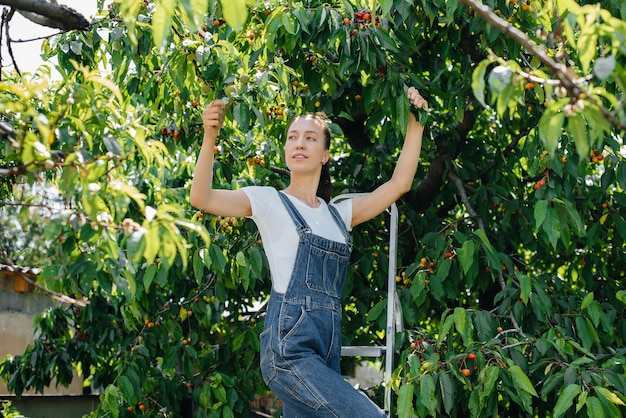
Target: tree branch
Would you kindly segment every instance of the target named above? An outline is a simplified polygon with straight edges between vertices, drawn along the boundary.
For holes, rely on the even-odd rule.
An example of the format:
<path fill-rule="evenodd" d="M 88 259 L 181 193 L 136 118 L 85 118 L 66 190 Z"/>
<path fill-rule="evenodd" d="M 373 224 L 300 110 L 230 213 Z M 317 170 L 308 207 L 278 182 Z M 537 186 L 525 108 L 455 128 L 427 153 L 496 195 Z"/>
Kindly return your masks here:
<path fill-rule="evenodd" d="M 460 0 L 460 2 L 472 8 L 484 19 L 491 25 L 520 44 L 531 54 L 535 57 L 553 73 L 562 87 L 564 87 L 573 101 L 585 98 L 599 108 L 600 112 L 622 130 L 626 130 L 626 126 L 615 115 L 602 105 L 598 100 L 594 100 L 587 90 L 581 87 L 581 82 L 586 81 L 586 78 L 579 79 L 573 73 L 569 71 L 567 66 L 554 60 L 543 50 L 537 45 L 523 32 L 514 26 L 509 22 L 496 15 L 489 7 L 476 0 Z"/>
<path fill-rule="evenodd" d="M 19 165 L 19 166 L 4 168 L 0 168 L 0 177 L 5 176 L 12 176 L 16 175 L 25 174 L 27 171 L 25 166 L 23 165 Z"/>
<path fill-rule="evenodd" d="M 90 24 L 88 20 L 81 14 L 75 10 L 64 5 L 59 5 L 52 2 L 37 0 L 0 0 L 0 5 L 5 5 L 15 9 L 26 18 L 38 24 L 45 26 L 61 29 L 66 31 L 86 29 Z"/>

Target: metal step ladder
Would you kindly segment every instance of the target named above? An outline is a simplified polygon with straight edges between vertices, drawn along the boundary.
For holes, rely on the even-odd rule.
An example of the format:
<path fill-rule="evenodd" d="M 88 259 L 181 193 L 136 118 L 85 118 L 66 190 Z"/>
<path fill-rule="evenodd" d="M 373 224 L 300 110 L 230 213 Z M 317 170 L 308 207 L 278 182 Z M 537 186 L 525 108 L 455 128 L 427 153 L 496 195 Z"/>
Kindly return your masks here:
<path fill-rule="evenodd" d="M 384 379 L 382 383 L 384 387 L 384 410 L 387 416 L 391 416 L 391 397 L 392 399 L 391 381 L 393 369 L 394 347 L 394 340 L 396 332 L 401 332 L 403 328 L 402 312 L 400 302 L 396 292 L 397 260 L 398 211 L 395 202 L 387 209 L 390 213 L 389 230 L 389 254 L 387 288 L 388 296 L 387 305 L 386 340 L 384 346 L 343 346 L 341 352 L 341 356 L 348 357 L 360 357 L 379 358 L 385 356 Z M 367 193 L 345 193 L 337 196 L 331 200 L 331 203 L 336 203 L 343 200 L 363 196 Z"/>

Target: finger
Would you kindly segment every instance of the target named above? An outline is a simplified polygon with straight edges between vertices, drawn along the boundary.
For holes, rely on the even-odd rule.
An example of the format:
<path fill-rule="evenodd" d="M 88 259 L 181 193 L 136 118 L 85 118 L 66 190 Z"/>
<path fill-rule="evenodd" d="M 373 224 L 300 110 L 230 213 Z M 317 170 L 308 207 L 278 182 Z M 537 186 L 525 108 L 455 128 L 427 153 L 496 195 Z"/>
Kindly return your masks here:
<path fill-rule="evenodd" d="M 427 102 L 417 91 L 412 95 L 411 100 L 412 103 L 415 107 L 420 108 L 425 108 L 429 107 Z"/>
<path fill-rule="evenodd" d="M 207 108 L 203 113 L 203 119 L 206 120 L 214 120 L 219 119 L 220 115 L 223 113 L 220 109 L 212 108 L 211 109 Z"/>
<path fill-rule="evenodd" d="M 421 108 L 428 109 L 428 104 L 426 100 L 420 97 L 419 99 L 414 102 L 414 105 L 418 108 L 423 109 Z"/>

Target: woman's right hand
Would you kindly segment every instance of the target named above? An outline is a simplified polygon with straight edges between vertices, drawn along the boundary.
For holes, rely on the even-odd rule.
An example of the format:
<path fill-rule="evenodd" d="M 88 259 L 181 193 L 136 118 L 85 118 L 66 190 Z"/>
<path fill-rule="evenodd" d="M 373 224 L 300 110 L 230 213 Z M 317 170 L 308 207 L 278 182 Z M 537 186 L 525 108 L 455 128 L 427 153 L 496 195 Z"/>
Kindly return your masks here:
<path fill-rule="evenodd" d="M 225 108 L 225 104 L 222 100 L 218 99 L 212 101 L 204 110 L 202 114 L 202 118 L 205 135 L 209 135 L 214 138 L 216 137 L 218 132 L 223 125 Z"/>

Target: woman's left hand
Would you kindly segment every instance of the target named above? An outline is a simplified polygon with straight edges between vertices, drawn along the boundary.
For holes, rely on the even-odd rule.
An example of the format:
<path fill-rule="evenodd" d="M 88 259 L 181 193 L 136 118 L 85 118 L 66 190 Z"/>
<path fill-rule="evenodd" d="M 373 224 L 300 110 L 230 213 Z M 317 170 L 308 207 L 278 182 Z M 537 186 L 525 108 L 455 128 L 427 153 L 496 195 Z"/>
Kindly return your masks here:
<path fill-rule="evenodd" d="M 414 87 L 410 87 L 407 92 L 407 96 L 413 106 L 414 106 L 418 109 L 428 109 L 428 103 L 421 95 L 418 90 Z"/>

